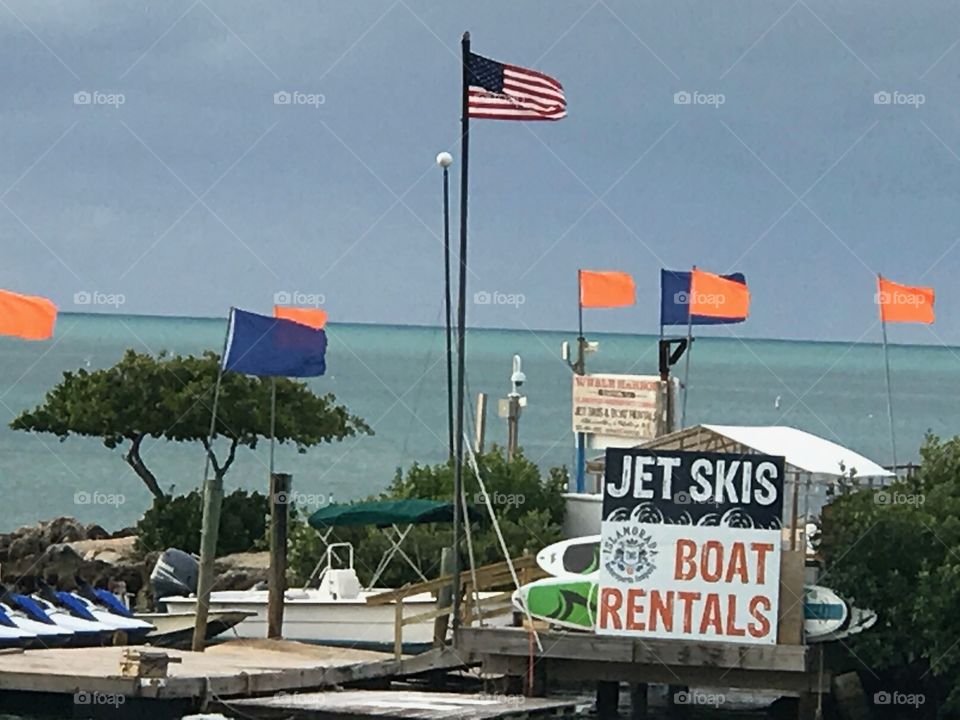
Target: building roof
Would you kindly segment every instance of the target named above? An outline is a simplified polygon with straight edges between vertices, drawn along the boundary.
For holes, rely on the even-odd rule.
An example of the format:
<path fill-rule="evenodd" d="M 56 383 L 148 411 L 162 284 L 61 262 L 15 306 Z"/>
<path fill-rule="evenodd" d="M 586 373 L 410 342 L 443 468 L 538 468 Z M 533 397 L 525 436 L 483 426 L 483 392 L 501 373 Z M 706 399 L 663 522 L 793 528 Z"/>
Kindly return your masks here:
<path fill-rule="evenodd" d="M 644 443 L 641 447 L 656 449 L 751 452 L 785 457 L 788 471 L 840 477 L 854 470 L 857 477 L 893 477 L 893 473 L 855 451 L 813 434 L 789 426 L 745 426 L 704 424 L 678 431 Z"/>

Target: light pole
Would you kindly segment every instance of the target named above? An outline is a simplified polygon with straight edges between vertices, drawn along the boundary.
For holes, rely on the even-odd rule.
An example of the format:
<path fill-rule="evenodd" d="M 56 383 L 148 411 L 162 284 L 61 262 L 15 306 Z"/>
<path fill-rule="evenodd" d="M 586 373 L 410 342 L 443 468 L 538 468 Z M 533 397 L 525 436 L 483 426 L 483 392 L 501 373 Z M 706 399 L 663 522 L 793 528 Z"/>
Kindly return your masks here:
<path fill-rule="evenodd" d="M 437 155 L 436 161 L 443 171 L 443 204 L 444 226 L 444 268 L 446 349 L 447 389 L 448 441 L 448 457 L 452 460 L 454 456 L 453 382 L 452 355 L 451 296 L 450 258 L 449 187 L 448 169 L 454 160 L 449 152 L 442 152 Z"/>

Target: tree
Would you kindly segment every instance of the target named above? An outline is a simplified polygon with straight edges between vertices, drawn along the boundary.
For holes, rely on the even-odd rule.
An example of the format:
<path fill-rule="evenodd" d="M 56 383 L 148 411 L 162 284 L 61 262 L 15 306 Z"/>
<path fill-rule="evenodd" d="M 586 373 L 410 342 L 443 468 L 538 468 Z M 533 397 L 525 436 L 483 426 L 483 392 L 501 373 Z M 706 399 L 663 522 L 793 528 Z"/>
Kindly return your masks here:
<path fill-rule="evenodd" d="M 565 505 L 562 495 L 569 483 L 566 468 L 553 468 L 543 477 L 538 466 L 519 452 L 511 459 L 506 459 L 502 450 L 495 447 L 488 452 L 478 456 L 477 461 L 487 493 L 511 557 L 538 550 L 561 539 Z M 405 473 L 399 468 L 390 486 L 377 499 L 398 499 L 421 498 L 450 501 L 453 494 L 454 471 L 452 461 L 436 465 L 413 465 Z M 438 576 L 441 548 L 451 546 L 452 528 L 446 523 L 414 526 L 404 542 L 403 548 L 428 577 Z M 476 565 L 504 561 L 503 553 L 488 516 L 483 496 L 472 470 L 464 472 L 464 492 L 467 502 L 482 514 L 483 519 L 470 527 Z M 389 548 L 389 542 L 377 528 L 368 526 L 336 528 L 334 533 L 336 540 L 349 542 L 355 547 L 355 566 L 363 584 L 370 582 L 372 571 Z M 290 567 L 297 581 L 304 582 L 324 551 L 319 533 L 305 523 L 293 523 L 290 544 Z M 386 570 L 378 583 L 385 587 L 399 587 L 406 583 L 419 581 L 419 577 L 404 562 L 394 562 Z M 461 550 L 466 559 L 466 543 L 461 541 Z"/>
<path fill-rule="evenodd" d="M 960 605 L 960 438 L 944 441 L 930 435 L 921 451 L 922 463 L 916 475 L 883 488 L 858 487 L 855 482 L 846 487 L 823 511 L 823 528 L 818 547 L 824 563 L 823 582 L 860 607 L 876 610 L 879 620 L 873 628 L 844 642 L 850 653 L 850 667 L 859 669 L 870 696 L 875 692 L 921 693 L 926 700 L 917 717 L 956 717 L 960 706 L 960 619 L 956 610 Z"/>
<path fill-rule="evenodd" d="M 217 477 L 222 479 L 234 461 L 239 446 L 255 449 L 258 439 L 270 436 L 271 380 L 229 372 L 222 375 L 214 438 L 222 438 L 229 442 L 223 459 L 218 458 L 209 437 L 213 396 L 219 370 L 219 355 L 208 351 L 199 357 L 161 354 L 156 357 L 129 350 L 115 366 L 91 372 L 81 369 L 63 374 L 63 379 L 48 392 L 43 403 L 31 411 L 24 411 L 9 424 L 13 429 L 54 434 L 63 441 L 72 434 L 100 438 L 108 449 L 126 446 L 123 457 L 156 498 L 165 497 L 158 480 L 141 455 L 142 443 L 147 437 L 182 442 L 202 442 Z M 317 396 L 302 382 L 276 378 L 276 441 L 294 443 L 300 453 L 317 444 L 373 432 L 361 418 L 353 415 L 330 394 Z"/>

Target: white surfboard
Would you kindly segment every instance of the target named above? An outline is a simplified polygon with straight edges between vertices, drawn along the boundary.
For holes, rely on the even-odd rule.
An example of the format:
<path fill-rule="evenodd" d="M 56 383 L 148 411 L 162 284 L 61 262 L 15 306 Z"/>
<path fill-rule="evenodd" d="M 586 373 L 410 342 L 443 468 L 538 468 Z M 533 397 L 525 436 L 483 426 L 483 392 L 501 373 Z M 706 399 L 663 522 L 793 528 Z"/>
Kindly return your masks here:
<path fill-rule="evenodd" d="M 539 552 L 536 559 L 540 568 L 551 575 L 558 577 L 570 575 L 590 575 L 596 573 L 599 568 L 599 561 L 600 535 L 592 535 L 562 541 L 548 546 Z"/>

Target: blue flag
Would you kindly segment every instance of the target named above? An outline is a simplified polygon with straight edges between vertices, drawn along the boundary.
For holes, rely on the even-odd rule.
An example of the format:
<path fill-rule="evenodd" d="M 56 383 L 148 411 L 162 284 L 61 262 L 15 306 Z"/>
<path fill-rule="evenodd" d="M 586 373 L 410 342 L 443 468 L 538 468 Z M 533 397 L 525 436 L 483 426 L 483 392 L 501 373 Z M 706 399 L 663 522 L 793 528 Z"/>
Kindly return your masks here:
<path fill-rule="evenodd" d="M 325 354 L 327 343 L 325 332 L 293 321 L 255 314 L 233 308 L 231 312 L 226 350 L 223 360 L 223 369 L 252 375 L 265 376 L 306 377 L 323 375 L 325 371 Z"/>
<path fill-rule="evenodd" d="M 690 319 L 689 310 L 689 295 L 691 283 L 691 271 L 674 271 L 661 269 L 661 307 L 660 322 L 661 326 L 680 325 L 687 326 Z M 724 318 L 704 316 L 694 314 L 691 324 L 697 325 L 728 324 L 742 322 L 745 318 Z M 741 273 L 735 273 L 721 277 L 740 283 L 746 284 L 745 276 Z"/>

